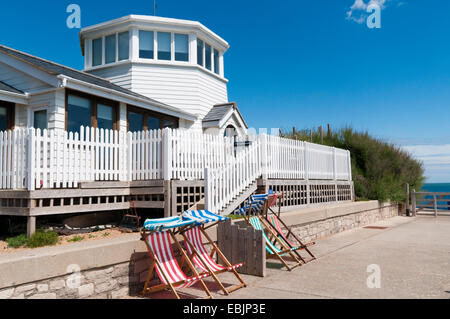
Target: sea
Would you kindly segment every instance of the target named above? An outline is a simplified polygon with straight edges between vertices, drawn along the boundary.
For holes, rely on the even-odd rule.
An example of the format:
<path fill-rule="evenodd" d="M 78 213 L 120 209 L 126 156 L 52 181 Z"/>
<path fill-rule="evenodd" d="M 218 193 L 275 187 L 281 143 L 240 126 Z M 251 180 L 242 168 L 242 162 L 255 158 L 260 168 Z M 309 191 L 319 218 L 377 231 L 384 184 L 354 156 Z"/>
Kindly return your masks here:
<path fill-rule="evenodd" d="M 422 191 L 427 192 L 433 192 L 450 193 L 450 183 L 427 183 L 422 187 Z M 438 201 L 438 205 L 450 205 L 450 201 L 449 196 L 445 196 L 443 201 Z M 424 197 L 426 198 L 424 199 L 432 199 L 433 197 L 429 195 Z M 450 206 L 445 208 L 444 207 L 441 209 L 446 209 L 450 210 Z M 432 205 L 431 207 L 430 205 L 429 209 L 433 209 Z"/>
<path fill-rule="evenodd" d="M 422 187 L 422 191 L 429 192 L 443 192 L 450 193 L 450 183 L 427 183 Z"/>

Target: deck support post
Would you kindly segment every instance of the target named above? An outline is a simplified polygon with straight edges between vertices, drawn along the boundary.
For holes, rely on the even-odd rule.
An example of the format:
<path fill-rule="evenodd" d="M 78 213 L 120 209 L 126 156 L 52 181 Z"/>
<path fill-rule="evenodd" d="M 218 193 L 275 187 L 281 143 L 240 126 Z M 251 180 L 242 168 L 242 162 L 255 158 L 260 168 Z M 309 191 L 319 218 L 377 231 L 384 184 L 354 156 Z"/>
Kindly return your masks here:
<path fill-rule="evenodd" d="M 411 194 L 412 210 L 412 214 L 415 218 L 416 214 L 416 193 L 415 189 L 413 189 Z"/>
<path fill-rule="evenodd" d="M 36 217 L 34 216 L 28 216 L 27 219 L 27 236 L 28 238 L 32 236 L 36 231 Z"/>
<path fill-rule="evenodd" d="M 163 181 L 164 199 L 164 217 L 170 217 L 173 215 L 171 209 L 171 195 L 172 197 L 171 190 L 172 192 L 171 185 L 171 181 L 169 180 L 165 180 Z"/>

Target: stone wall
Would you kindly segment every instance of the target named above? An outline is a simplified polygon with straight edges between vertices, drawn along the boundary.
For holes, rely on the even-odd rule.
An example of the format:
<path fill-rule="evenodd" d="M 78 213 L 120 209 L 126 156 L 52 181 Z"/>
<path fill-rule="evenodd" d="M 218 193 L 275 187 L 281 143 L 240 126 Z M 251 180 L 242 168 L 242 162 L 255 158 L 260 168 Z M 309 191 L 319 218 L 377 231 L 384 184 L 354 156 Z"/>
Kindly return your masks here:
<path fill-rule="evenodd" d="M 368 225 L 377 221 L 390 218 L 399 215 L 399 208 L 397 204 L 382 204 L 377 208 L 362 211 L 349 214 L 332 217 L 322 220 L 310 222 L 298 225 L 290 225 L 294 233 L 305 242 L 309 242 L 351 229 Z"/>
<path fill-rule="evenodd" d="M 49 279 L 45 279 L 4 289 L 0 289 L 0 299 L 115 299 L 138 294 L 142 289 L 149 270 L 150 260 L 147 256 L 140 259 L 100 268 L 84 271 L 77 272 Z"/>

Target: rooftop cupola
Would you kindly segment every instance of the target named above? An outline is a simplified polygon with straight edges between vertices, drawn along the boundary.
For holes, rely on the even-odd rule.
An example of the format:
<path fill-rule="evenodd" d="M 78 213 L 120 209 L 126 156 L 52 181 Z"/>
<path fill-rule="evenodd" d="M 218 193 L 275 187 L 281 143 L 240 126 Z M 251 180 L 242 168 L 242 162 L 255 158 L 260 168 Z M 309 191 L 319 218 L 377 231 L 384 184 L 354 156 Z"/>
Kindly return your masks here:
<path fill-rule="evenodd" d="M 228 102 L 227 87 L 228 80 L 224 77 L 224 53 L 228 50 L 229 46 L 227 42 L 199 22 L 151 16 L 130 15 L 114 20 L 84 28 L 80 31 L 80 38 L 85 67 L 85 71 L 106 78 L 119 85 L 172 106 L 178 107 L 198 116 L 198 119 L 193 126 L 201 128 L 202 120 L 215 104 Z"/>

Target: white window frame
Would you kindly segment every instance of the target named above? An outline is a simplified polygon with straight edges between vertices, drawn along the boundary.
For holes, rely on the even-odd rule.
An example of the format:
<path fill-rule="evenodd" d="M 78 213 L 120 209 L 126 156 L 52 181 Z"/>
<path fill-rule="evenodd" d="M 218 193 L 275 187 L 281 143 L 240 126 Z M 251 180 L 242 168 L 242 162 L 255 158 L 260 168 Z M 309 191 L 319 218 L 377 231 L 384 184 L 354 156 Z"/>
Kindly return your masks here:
<path fill-rule="evenodd" d="M 42 111 L 45 110 L 47 119 L 46 118 L 47 126 L 47 131 L 49 128 L 49 105 L 47 104 L 43 104 L 45 105 L 41 105 L 30 107 L 28 109 L 28 122 L 27 124 L 28 128 L 33 128 L 34 126 L 34 113 L 38 111 Z"/>

